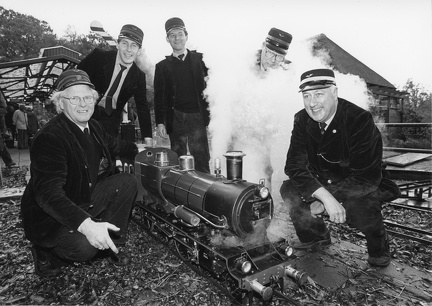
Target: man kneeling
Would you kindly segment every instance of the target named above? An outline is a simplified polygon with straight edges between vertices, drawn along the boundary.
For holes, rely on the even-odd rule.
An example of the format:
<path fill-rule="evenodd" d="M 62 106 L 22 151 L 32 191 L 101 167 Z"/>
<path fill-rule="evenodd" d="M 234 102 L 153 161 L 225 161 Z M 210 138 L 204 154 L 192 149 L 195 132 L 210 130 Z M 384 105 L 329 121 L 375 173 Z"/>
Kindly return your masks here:
<path fill-rule="evenodd" d="M 91 119 L 98 96 L 87 74 L 83 70 L 71 69 L 62 73 L 57 80 L 57 91 L 53 96 L 58 115 L 52 119 L 34 136 L 30 152 L 30 167 L 31 177 L 22 198 L 21 207 L 24 228 L 26 236 L 33 244 L 32 249 L 36 273 L 41 276 L 55 276 L 60 273 L 62 264 L 69 262 L 91 260 L 99 251 L 104 250 L 114 264 L 123 265 L 130 263 L 130 259 L 118 245 L 125 245 L 129 216 L 137 190 L 135 177 L 128 173 L 113 174 L 112 156 L 119 156 L 133 160 L 138 151 L 136 144 L 111 137 L 96 120 Z"/>
<path fill-rule="evenodd" d="M 284 172 L 290 177 L 281 187 L 281 196 L 290 208 L 290 215 L 299 239 L 290 243 L 295 248 L 310 248 L 316 245 L 331 244 L 330 233 L 322 219 L 317 216 L 325 211 L 329 216 L 329 221 L 337 223 L 346 223 L 364 233 L 367 243 L 369 264 L 376 266 L 387 266 L 391 261 L 388 238 L 381 212 L 381 203 L 398 197 L 400 192 L 396 184 L 388 179 L 388 173 L 382 163 L 382 154 L 383 146 L 380 132 L 374 123 L 372 115 L 367 111 L 344 99 L 339 97 L 334 72 L 329 69 L 315 69 L 302 73 L 300 87 L 305 108 L 296 114 Z"/>

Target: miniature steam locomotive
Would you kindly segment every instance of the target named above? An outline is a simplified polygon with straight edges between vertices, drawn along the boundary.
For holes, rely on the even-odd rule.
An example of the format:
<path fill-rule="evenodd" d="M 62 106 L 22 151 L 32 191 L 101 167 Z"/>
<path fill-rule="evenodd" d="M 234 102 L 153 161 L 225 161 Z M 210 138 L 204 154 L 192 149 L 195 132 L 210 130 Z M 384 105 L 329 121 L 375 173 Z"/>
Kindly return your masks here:
<path fill-rule="evenodd" d="M 238 150 L 225 153 L 227 168 L 227 177 L 221 175 L 220 163 L 216 162 L 215 175 L 199 172 L 194 169 L 194 158 L 189 155 L 178 157 L 176 153 L 166 148 L 147 148 L 135 157 L 134 171 L 138 182 L 137 215 L 135 219 L 142 226 L 166 240 L 173 242 L 178 253 L 183 260 L 193 263 L 208 272 L 222 284 L 235 299 L 244 302 L 252 299 L 257 292 L 262 300 L 269 300 L 273 295 L 273 289 L 283 290 L 283 277 L 289 276 L 301 283 L 305 282 L 306 276 L 289 266 L 291 250 L 284 239 L 271 243 L 264 232 L 273 218 L 274 203 L 268 189 L 261 180 L 258 184 L 248 182 L 242 179 L 242 159 L 244 154 Z"/>

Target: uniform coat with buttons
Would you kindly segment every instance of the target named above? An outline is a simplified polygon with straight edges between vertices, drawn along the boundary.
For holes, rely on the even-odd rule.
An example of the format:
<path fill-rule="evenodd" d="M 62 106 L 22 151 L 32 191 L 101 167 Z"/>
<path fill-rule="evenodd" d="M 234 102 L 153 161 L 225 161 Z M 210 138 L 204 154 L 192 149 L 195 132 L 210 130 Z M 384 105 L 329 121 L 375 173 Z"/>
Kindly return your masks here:
<path fill-rule="evenodd" d="M 146 75 L 139 68 L 134 61 L 128 72 L 120 90 L 114 114 L 117 123 L 120 122 L 123 108 L 132 96 L 136 105 L 138 118 L 140 126 L 142 138 L 147 137 L 152 137 L 152 130 L 150 110 L 147 100 L 146 91 Z M 96 48 L 78 64 L 77 68 L 85 71 L 89 76 L 91 81 L 94 85 L 101 97 L 106 93 L 110 84 L 114 70 L 117 54 L 117 50 L 104 50 Z"/>
<path fill-rule="evenodd" d="M 31 164 L 30 168 L 31 176 L 21 201 L 21 208 L 25 233 L 27 238 L 32 242 L 45 247 L 54 247 L 58 232 L 64 226 L 75 232 L 84 220 L 92 216 L 86 211 L 90 208 L 91 192 L 92 188 L 88 162 L 85 153 L 70 126 L 71 122 L 63 113 L 52 119 L 37 132 L 32 142 L 30 153 Z M 118 156 L 133 160 L 138 151 L 136 145 L 110 136 L 97 121 L 91 119 L 88 124 L 95 139 L 101 146 L 102 154 L 108 164 L 99 174 L 98 182 L 112 173 L 112 156 Z"/>
<path fill-rule="evenodd" d="M 285 172 L 289 178 L 281 187 L 281 194 L 285 202 L 295 206 L 290 213 L 298 236 L 302 242 L 312 241 L 314 237 L 324 235 L 325 225 L 321 218 L 312 218 L 309 210 L 302 203 L 311 203 L 316 199 L 311 195 L 322 186 L 326 189 L 345 207 L 347 216 L 347 223 L 365 233 L 378 231 L 382 228 L 381 201 L 388 201 L 396 198 L 400 193 L 396 184 L 389 179 L 382 161 L 383 144 L 380 132 L 374 123 L 372 115 L 367 111 L 344 99 L 338 98 L 337 110 L 333 119 L 322 136 L 318 123 L 311 119 L 304 108 L 295 115 L 293 129 L 285 167 Z"/>
<path fill-rule="evenodd" d="M 388 173 L 383 168 L 382 156 L 383 148 L 381 134 L 374 122 L 371 114 L 356 105 L 338 97 L 338 104 L 336 113 L 325 133 L 321 135 L 318 123 L 312 120 L 304 109 L 295 115 L 294 126 L 285 167 L 285 172 L 301 194 L 304 199 L 311 200 L 312 195 L 319 187 L 323 186 L 335 196 L 341 203 L 351 198 L 359 198 L 372 193 L 381 200 L 388 200 L 399 194 L 396 186 L 386 178 Z"/>

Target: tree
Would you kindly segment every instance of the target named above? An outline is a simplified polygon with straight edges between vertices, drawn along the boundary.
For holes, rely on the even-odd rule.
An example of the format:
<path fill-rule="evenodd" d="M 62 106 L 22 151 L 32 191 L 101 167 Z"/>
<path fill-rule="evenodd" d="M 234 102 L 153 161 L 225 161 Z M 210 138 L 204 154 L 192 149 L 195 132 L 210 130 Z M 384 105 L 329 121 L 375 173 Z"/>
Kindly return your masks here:
<path fill-rule="evenodd" d="M 57 40 L 55 35 L 49 25 L 45 21 L 41 21 L 31 16 L 18 13 L 12 10 L 7 10 L 0 6 L 0 62 L 18 60 L 38 57 L 41 48 L 55 46 Z"/>
<path fill-rule="evenodd" d="M 406 83 L 403 87 L 403 91 L 410 93 L 404 106 L 403 122 L 408 123 L 432 123 L 432 94 L 419 84 L 415 84 L 412 79 L 408 79 Z M 422 143 L 427 148 L 431 148 L 431 128 L 424 127 L 420 128 L 409 128 L 403 129 L 403 133 L 406 139 L 414 139 Z"/>
<path fill-rule="evenodd" d="M 79 34 L 72 28 L 74 27 L 69 26 L 64 36 L 58 40 L 58 45 L 61 45 L 76 51 L 80 53 L 82 59 L 87 55 L 96 47 L 108 49 L 110 48 L 103 38 L 98 35 L 90 32 L 88 35 Z"/>

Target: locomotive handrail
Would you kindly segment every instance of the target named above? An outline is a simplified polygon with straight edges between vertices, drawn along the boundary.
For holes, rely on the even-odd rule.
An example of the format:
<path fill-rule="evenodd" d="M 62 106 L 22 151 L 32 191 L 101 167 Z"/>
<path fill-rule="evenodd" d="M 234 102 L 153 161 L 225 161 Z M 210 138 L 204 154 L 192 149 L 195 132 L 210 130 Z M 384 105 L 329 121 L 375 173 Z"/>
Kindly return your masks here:
<path fill-rule="evenodd" d="M 219 220 L 219 221 L 224 223 L 224 225 L 219 225 L 215 224 L 197 212 L 191 210 L 187 207 L 182 205 L 183 208 L 191 212 L 192 213 L 196 214 L 199 218 L 204 220 L 206 222 L 217 228 L 221 228 L 226 229 L 228 228 L 227 220 L 225 216 L 221 216 L 224 218 L 222 219 L 218 218 Z"/>

